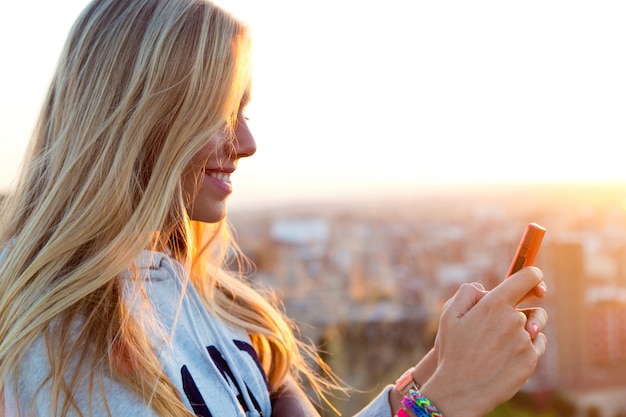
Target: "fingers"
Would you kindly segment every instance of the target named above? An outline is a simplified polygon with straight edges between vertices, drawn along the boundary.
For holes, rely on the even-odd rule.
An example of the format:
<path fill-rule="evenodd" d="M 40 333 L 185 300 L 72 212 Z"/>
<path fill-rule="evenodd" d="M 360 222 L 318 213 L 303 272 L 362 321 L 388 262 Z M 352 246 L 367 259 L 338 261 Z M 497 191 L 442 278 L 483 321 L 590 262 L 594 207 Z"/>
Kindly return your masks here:
<path fill-rule="evenodd" d="M 547 289 L 544 281 L 543 281 L 531 290 L 531 294 L 535 296 L 535 297 L 542 298 L 546 295 Z"/>
<path fill-rule="evenodd" d="M 482 283 L 478 282 L 471 282 L 473 283 L 468 284 L 473 286 L 479 290 L 484 292 L 485 290 L 485 288 Z"/>
<path fill-rule="evenodd" d="M 527 300 L 535 297 L 538 298 L 542 298 L 546 295 L 547 291 L 546 286 L 544 281 L 543 281 L 535 287 L 520 300 L 519 304 L 520 304 Z"/>
<path fill-rule="evenodd" d="M 447 301 L 444 310 L 444 314 L 450 314 L 454 317 L 459 318 L 466 314 L 470 309 L 488 293 L 482 285 L 474 283 L 470 284 L 462 284 L 454 297 Z"/>
<path fill-rule="evenodd" d="M 533 341 L 533 344 L 538 356 L 539 357 L 540 357 L 545 353 L 547 346 L 547 339 L 545 335 L 543 333 L 539 333 L 535 338 Z"/>
<path fill-rule="evenodd" d="M 529 378 L 546 349 L 547 341 L 542 331 L 546 324 L 548 314 L 542 309 L 538 308 L 521 310 L 516 307 L 517 301 L 539 284 L 543 278 L 540 270 L 528 268 L 512 276 L 491 292 L 486 292 L 480 285 L 468 284 L 462 285 L 447 305 L 442 315 L 436 341 L 437 366 L 422 387 L 424 393 L 447 415 L 466 415 L 468 406 L 476 411 L 476 415 L 485 415 L 496 406 L 512 397 Z M 468 385 L 473 387 L 470 391 Z"/>
<path fill-rule="evenodd" d="M 541 270 L 535 267 L 526 267 L 514 274 L 510 277 L 503 281 L 488 294 L 490 298 L 498 299 L 504 303 L 512 306 L 516 306 L 527 297 L 527 295 L 533 291 L 541 292 L 546 288 L 540 285 L 543 279 L 543 274 Z"/>
<path fill-rule="evenodd" d="M 527 317 L 525 328 L 530 335 L 533 340 L 545 327 L 547 323 L 547 313 L 544 309 L 540 308 L 534 308 L 530 309 L 521 310 Z"/>

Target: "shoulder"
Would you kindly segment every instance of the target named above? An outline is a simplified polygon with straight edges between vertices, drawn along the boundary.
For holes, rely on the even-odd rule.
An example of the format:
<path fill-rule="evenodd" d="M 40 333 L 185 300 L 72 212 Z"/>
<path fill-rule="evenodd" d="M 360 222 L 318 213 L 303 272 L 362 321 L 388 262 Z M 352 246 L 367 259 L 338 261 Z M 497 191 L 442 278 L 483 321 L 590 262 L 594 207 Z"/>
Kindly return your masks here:
<path fill-rule="evenodd" d="M 134 275 L 133 272 L 137 273 L 142 280 L 159 281 L 186 276 L 187 272 L 183 265 L 173 258 L 165 253 L 156 251 L 144 250 L 137 257 L 133 265 L 126 271 L 122 274 L 122 278 L 129 278 Z"/>
<path fill-rule="evenodd" d="M 39 334 L 25 352 L 19 364 L 19 373 L 16 380 L 10 377 L 5 381 L 4 399 L 5 409 L 5 416 L 9 417 L 19 411 L 21 415 L 26 415 L 25 411 L 32 407 L 36 411 L 36 415 L 45 415 L 49 412 L 54 396 L 49 379 L 50 367 L 48 356 L 47 343 L 43 334 Z M 137 397 L 132 391 L 103 371 L 99 373 L 94 382 L 103 389 L 95 389 L 89 392 L 89 384 L 79 384 L 72 394 L 73 402 L 80 411 L 81 415 L 106 415 L 107 409 L 111 411 L 112 416 L 125 416 L 130 415 L 144 417 L 156 417 L 150 406 Z M 78 363 L 76 358 L 71 360 L 67 371 L 69 376 Z M 77 411 L 69 411 L 68 416 L 78 416 Z"/>

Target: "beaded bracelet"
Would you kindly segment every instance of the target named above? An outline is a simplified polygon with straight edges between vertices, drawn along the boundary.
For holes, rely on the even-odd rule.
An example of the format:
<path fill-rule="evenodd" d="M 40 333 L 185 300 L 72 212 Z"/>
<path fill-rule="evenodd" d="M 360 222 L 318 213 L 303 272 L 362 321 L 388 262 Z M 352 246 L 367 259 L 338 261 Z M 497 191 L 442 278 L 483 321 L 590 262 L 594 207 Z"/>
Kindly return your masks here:
<path fill-rule="evenodd" d="M 422 395 L 419 391 L 410 389 L 407 395 L 403 398 L 402 403 L 405 406 L 409 408 L 419 417 L 443 417 L 443 414 L 431 403 L 429 399 Z"/>

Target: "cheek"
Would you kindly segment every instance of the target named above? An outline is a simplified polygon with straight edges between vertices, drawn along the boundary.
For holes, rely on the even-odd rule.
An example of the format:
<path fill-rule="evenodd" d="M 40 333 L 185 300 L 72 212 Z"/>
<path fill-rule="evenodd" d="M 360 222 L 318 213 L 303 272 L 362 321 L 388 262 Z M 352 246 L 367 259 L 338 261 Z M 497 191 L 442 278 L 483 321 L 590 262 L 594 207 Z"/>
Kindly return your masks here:
<path fill-rule="evenodd" d="M 214 135 L 208 139 L 204 145 L 196 154 L 186 168 L 182 177 L 182 185 L 187 208 L 189 208 L 193 200 L 200 191 L 204 177 L 205 168 L 220 166 L 220 161 L 224 159 L 224 149 L 229 146 L 226 134 L 222 131 Z"/>
<path fill-rule="evenodd" d="M 232 146 L 233 141 L 229 140 L 230 135 L 224 130 L 222 130 L 208 139 L 199 151 L 195 155 L 190 165 L 192 169 L 199 173 L 206 167 L 214 167 L 218 165 L 220 161 L 224 159 Z"/>
<path fill-rule="evenodd" d="M 188 209 L 190 207 L 191 203 L 198 193 L 204 179 L 204 164 L 199 164 L 198 162 L 194 162 L 185 169 L 182 178 L 182 183 L 183 195 L 185 199 L 185 204 Z"/>

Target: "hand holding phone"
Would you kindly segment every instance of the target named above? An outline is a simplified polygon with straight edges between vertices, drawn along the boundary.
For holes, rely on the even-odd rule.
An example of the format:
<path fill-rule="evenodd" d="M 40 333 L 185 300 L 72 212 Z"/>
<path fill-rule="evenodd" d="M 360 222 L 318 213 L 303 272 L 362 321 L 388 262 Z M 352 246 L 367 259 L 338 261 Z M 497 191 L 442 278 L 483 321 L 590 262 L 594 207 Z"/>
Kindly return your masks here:
<path fill-rule="evenodd" d="M 545 228 L 535 223 L 528 224 L 517 249 L 506 276 L 507 278 L 524 267 L 533 265 L 536 256 L 546 231 Z"/>

